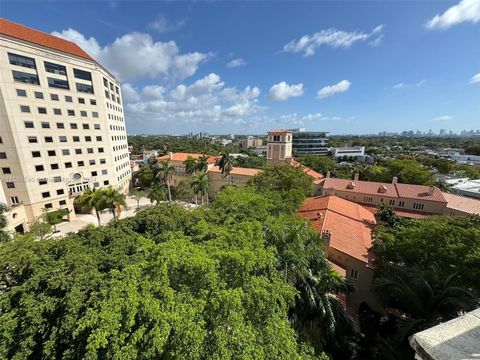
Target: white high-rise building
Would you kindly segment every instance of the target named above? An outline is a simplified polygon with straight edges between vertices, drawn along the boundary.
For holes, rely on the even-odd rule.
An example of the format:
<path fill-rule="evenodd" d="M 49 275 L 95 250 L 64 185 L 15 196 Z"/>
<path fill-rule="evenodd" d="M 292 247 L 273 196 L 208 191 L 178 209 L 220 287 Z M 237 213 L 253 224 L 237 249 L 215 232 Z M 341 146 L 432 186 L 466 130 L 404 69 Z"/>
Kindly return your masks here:
<path fill-rule="evenodd" d="M 114 77 L 76 44 L 0 18 L 0 172 L 3 197 L 12 210 L 7 215 L 9 228 L 21 232 L 26 230 L 44 211 L 65 208 L 70 209 L 70 219 L 75 218 L 74 199 L 87 188 L 111 186 L 123 192 L 127 190 L 131 176 L 125 123 L 120 84 Z"/>

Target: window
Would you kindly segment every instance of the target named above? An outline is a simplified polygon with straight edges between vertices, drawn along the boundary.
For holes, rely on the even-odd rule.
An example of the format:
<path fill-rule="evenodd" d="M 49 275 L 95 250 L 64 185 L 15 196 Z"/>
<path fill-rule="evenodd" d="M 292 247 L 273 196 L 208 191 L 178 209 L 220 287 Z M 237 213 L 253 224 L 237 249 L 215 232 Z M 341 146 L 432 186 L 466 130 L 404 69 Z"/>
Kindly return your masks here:
<path fill-rule="evenodd" d="M 114 89 L 114 87 L 113 83 L 110 82 L 110 88 L 113 92 Z"/>
<path fill-rule="evenodd" d="M 12 70 L 12 73 L 14 81 L 19 82 L 31 84 L 39 85 L 39 80 L 37 75 L 18 71 Z"/>
<path fill-rule="evenodd" d="M 65 164 L 65 168 L 72 168 L 72 163 L 70 162 L 66 162 Z"/>
<path fill-rule="evenodd" d="M 422 203 L 414 203 L 413 205 L 413 209 L 418 210 L 423 210 L 424 208 L 424 204 Z"/>
<path fill-rule="evenodd" d="M 97 171 L 92 171 L 91 174 L 92 177 L 94 177 L 98 175 Z"/>
<path fill-rule="evenodd" d="M 92 117 L 97 118 L 98 118 L 98 112 L 92 112 Z"/>
<path fill-rule="evenodd" d="M 51 164 L 51 169 L 54 170 L 58 170 L 59 168 L 59 166 L 56 162 L 55 164 Z"/>
<path fill-rule="evenodd" d="M 79 83 L 76 83 L 76 88 L 78 92 L 94 94 L 93 86 L 92 85 L 88 85 Z"/>
<path fill-rule="evenodd" d="M 65 136 L 59 136 L 59 141 L 63 143 L 63 142 L 67 142 L 67 137 Z"/>
<path fill-rule="evenodd" d="M 77 164 L 77 166 L 82 167 L 84 166 L 84 161 L 78 161 Z"/>
<path fill-rule="evenodd" d="M 67 110 L 68 115 L 71 116 L 75 116 L 75 111 L 73 110 Z"/>
<path fill-rule="evenodd" d="M 35 98 L 40 99 L 44 99 L 44 96 L 42 92 L 38 92 L 36 91 L 34 92 Z"/>
<path fill-rule="evenodd" d="M 102 140 L 102 136 L 96 136 L 96 141 L 97 141 L 101 142 Z"/>
<path fill-rule="evenodd" d="M 96 163 L 94 159 L 90 159 L 92 160 L 89 160 L 89 165 L 95 165 Z"/>
<path fill-rule="evenodd" d="M 7 189 L 8 188 L 15 188 L 15 186 L 14 182 L 6 182 Z"/>
<path fill-rule="evenodd" d="M 11 174 L 11 169 L 7 167 L 6 167 L 2 168 L 3 175 L 4 174 Z"/>
<path fill-rule="evenodd" d="M 39 114 L 47 114 L 47 109 L 44 107 L 38 107 L 38 110 Z"/>
<path fill-rule="evenodd" d="M 60 200 L 59 203 L 60 206 L 66 205 L 66 200 Z"/>
<path fill-rule="evenodd" d="M 65 96 L 65 101 L 68 102 L 73 102 L 73 100 L 71 96 Z"/>
<path fill-rule="evenodd" d="M 53 177 L 54 184 L 55 183 L 57 183 L 62 181 L 62 180 L 61 176 L 57 176 Z"/>
<path fill-rule="evenodd" d="M 103 78 L 103 82 L 104 86 L 108 88 L 108 80 L 105 78 Z"/>
<path fill-rule="evenodd" d="M 87 142 L 91 142 L 91 136 L 85 136 L 85 141 Z"/>
<path fill-rule="evenodd" d="M 42 192 L 42 198 L 49 198 L 50 196 L 50 192 Z"/>
<path fill-rule="evenodd" d="M 83 129 L 89 129 L 89 124 L 82 124 Z"/>
<path fill-rule="evenodd" d="M 91 73 L 89 72 L 74 68 L 73 70 L 74 74 L 74 77 L 80 79 L 87 80 L 91 81 L 92 80 Z"/>
<path fill-rule="evenodd" d="M 85 111 L 80 111 L 81 118 L 82 117 L 87 117 L 87 112 Z"/>
<path fill-rule="evenodd" d="M 93 153 L 93 148 L 87 148 L 87 153 L 89 154 Z"/>
<path fill-rule="evenodd" d="M 92 99 L 90 99 L 90 104 L 93 105 L 97 105 L 96 100 Z"/>
<path fill-rule="evenodd" d="M 99 130 L 100 130 L 100 124 L 94 124 L 94 129 Z"/>
<path fill-rule="evenodd" d="M 34 59 L 24 56 L 11 53 L 8 53 L 9 60 L 10 64 L 24 67 L 29 68 L 36 69 L 36 64 Z"/>
<path fill-rule="evenodd" d="M 76 155 L 82 154 L 82 149 L 75 149 L 75 154 L 78 154 Z"/>
<path fill-rule="evenodd" d="M 373 197 L 367 197 L 369 196 L 365 197 L 364 198 L 364 202 L 369 203 L 373 202 Z"/>
<path fill-rule="evenodd" d="M 69 90 L 69 84 L 67 80 L 64 80 L 47 77 L 47 80 L 49 87 L 53 88 L 57 88 L 62 89 Z"/>
<path fill-rule="evenodd" d="M 107 169 L 103 169 L 102 171 L 102 175 L 107 175 L 108 172 Z"/>
<path fill-rule="evenodd" d="M 64 193 L 64 189 L 57 189 L 56 191 L 57 195 L 63 195 Z"/>
<path fill-rule="evenodd" d="M 104 153 L 104 149 L 105 148 L 101 147 L 99 148 L 98 149 L 99 154 L 100 153 Z"/>
<path fill-rule="evenodd" d="M 62 149 L 62 155 L 70 155 L 69 149 Z"/>
<path fill-rule="evenodd" d="M 105 96 L 109 99 L 110 98 L 109 93 L 109 91 L 107 90 L 105 90 Z"/>
<path fill-rule="evenodd" d="M 78 129 L 78 127 L 76 123 L 70 123 L 70 128 L 73 129 Z"/>
<path fill-rule="evenodd" d="M 115 86 L 115 90 L 116 94 L 119 94 L 119 90 L 118 86 Z"/>
<path fill-rule="evenodd" d="M 29 121 L 26 121 L 24 122 L 25 128 L 34 128 L 34 126 L 33 122 Z"/>
<path fill-rule="evenodd" d="M 399 206 L 400 207 L 404 207 L 405 204 L 404 201 L 399 201 L 398 207 Z"/>
<path fill-rule="evenodd" d="M 35 165 L 35 170 L 38 172 L 44 171 L 44 166 L 42 165 Z"/>
<path fill-rule="evenodd" d="M 85 104 L 85 99 L 83 98 L 78 98 L 78 102 L 81 104 Z"/>
<path fill-rule="evenodd" d="M 53 207 L 52 203 L 48 203 L 43 206 L 47 209 L 52 209 Z"/>
<path fill-rule="evenodd" d="M 110 181 L 106 180 L 103 182 L 104 186 L 108 186 L 109 184 L 109 182 Z"/>
<path fill-rule="evenodd" d="M 19 200 L 17 196 L 14 196 L 10 198 L 11 204 L 13 205 L 17 205 L 19 204 Z"/>
<path fill-rule="evenodd" d="M 32 151 L 31 154 L 32 152 L 32 157 L 35 158 L 41 157 L 41 155 L 40 151 Z"/>
<path fill-rule="evenodd" d="M 56 154 L 55 150 L 49 150 L 47 151 L 48 155 L 49 156 L 56 156 Z"/>
<path fill-rule="evenodd" d="M 6 153 L 4 152 L 0 152 L 0 159 L 7 159 Z"/>
<path fill-rule="evenodd" d="M 30 112 L 30 107 L 25 105 L 20 105 L 20 109 L 22 113 L 30 113 L 31 111 Z"/>
<path fill-rule="evenodd" d="M 80 140 L 79 136 L 73 136 L 73 141 L 75 142 L 79 142 Z"/>
<path fill-rule="evenodd" d="M 394 206 L 395 204 L 395 200 L 389 200 L 389 204 L 390 206 Z"/>
<path fill-rule="evenodd" d="M 37 137 L 35 136 L 29 136 L 28 138 L 28 142 L 31 143 L 38 143 Z"/>
<path fill-rule="evenodd" d="M 64 128 L 64 123 L 56 123 L 57 128 L 60 129 L 64 129 L 65 127 Z"/>
<path fill-rule="evenodd" d="M 352 269 L 350 271 L 350 278 L 357 280 L 358 278 L 358 270 Z"/>
<path fill-rule="evenodd" d="M 16 89 L 17 96 L 24 97 L 28 96 L 27 95 L 25 90 L 20 89 Z"/>
<path fill-rule="evenodd" d="M 46 143 L 53 143 L 53 137 L 49 136 L 46 136 L 44 139 Z"/>
<path fill-rule="evenodd" d="M 39 186 L 40 185 L 46 185 L 47 183 L 47 179 L 45 178 L 42 178 L 38 179 Z"/>
<path fill-rule="evenodd" d="M 48 72 L 61 75 L 66 75 L 66 67 L 61 65 L 48 62 L 45 61 L 44 64 L 46 73 L 47 72 Z"/>
<path fill-rule="evenodd" d="M 50 94 L 51 100 L 55 101 L 59 101 L 59 96 L 56 94 Z"/>

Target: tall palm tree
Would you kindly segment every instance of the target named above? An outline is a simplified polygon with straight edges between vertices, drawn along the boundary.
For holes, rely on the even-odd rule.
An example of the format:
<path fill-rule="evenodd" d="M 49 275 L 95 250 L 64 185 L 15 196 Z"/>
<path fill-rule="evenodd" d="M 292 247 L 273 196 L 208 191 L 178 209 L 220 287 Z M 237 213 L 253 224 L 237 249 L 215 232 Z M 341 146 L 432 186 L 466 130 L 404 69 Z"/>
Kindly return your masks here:
<path fill-rule="evenodd" d="M 204 155 L 202 155 L 197 161 L 197 166 L 196 170 L 200 172 L 207 172 L 208 168 L 208 156 Z"/>
<path fill-rule="evenodd" d="M 415 268 L 406 268 L 399 266 L 393 266 L 389 272 L 375 281 L 375 289 L 385 306 L 396 309 L 405 314 L 400 320 L 401 328 L 400 339 L 404 340 L 413 333 L 458 316 L 461 312 L 472 310 L 479 306 L 478 300 L 470 290 L 454 285 L 458 274 L 454 273 L 448 276 L 443 275 L 435 265 L 427 269 Z"/>
<path fill-rule="evenodd" d="M 168 191 L 168 197 L 170 203 L 172 201 L 171 188 L 171 181 L 175 172 L 175 170 L 174 166 L 170 165 L 168 161 L 161 161 L 158 163 L 159 169 L 159 171 L 156 177 L 166 184 Z"/>
<path fill-rule="evenodd" d="M 188 157 L 184 162 L 185 167 L 185 171 L 187 175 L 193 175 L 197 170 L 197 165 L 198 167 L 197 161 L 196 159 L 190 156 L 188 156 Z"/>
<path fill-rule="evenodd" d="M 164 187 L 162 186 L 158 183 L 154 183 L 154 184 L 150 189 L 149 194 L 148 192 L 148 197 L 151 203 L 155 203 L 157 204 L 161 201 L 163 201 L 167 199 L 167 195 Z"/>
<path fill-rule="evenodd" d="M 231 185 L 231 172 L 233 168 L 234 160 L 232 156 L 226 152 L 224 153 L 223 153 L 219 162 L 219 167 L 221 171 L 224 176 L 228 176 L 229 180 L 229 184 Z"/>
<path fill-rule="evenodd" d="M 201 194 L 201 200 L 203 206 L 204 201 L 204 197 L 206 197 L 206 202 L 208 206 L 209 201 L 208 192 L 208 174 L 203 172 L 200 172 L 195 175 L 192 180 L 191 184 L 192 188 L 196 195 L 196 204 L 198 204 L 197 198 L 197 194 Z"/>
<path fill-rule="evenodd" d="M 103 188 L 104 195 L 104 199 L 106 207 L 110 209 L 114 218 L 117 218 L 117 212 L 116 210 L 121 206 L 126 206 L 125 196 L 119 192 L 119 191 L 110 186 L 108 188 L 104 189 Z"/>
<path fill-rule="evenodd" d="M 106 209 L 107 205 L 104 196 L 104 190 L 95 188 L 93 189 L 86 189 L 83 193 L 77 200 L 78 205 L 82 210 L 90 211 L 95 210 L 95 212 L 99 227 L 101 224 L 100 211 Z"/>

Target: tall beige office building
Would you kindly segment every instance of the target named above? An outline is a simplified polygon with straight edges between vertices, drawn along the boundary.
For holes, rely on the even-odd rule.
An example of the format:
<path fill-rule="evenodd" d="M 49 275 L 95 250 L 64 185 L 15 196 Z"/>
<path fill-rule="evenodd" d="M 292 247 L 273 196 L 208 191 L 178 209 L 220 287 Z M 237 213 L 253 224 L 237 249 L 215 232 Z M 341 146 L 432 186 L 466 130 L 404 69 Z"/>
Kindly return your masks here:
<path fill-rule="evenodd" d="M 70 219 L 75 218 L 74 199 L 87 188 L 112 186 L 122 191 L 127 190 L 131 176 L 125 123 L 120 84 L 114 77 L 76 44 L 0 18 L 0 174 L 1 180 L 0 201 L 5 202 L 11 209 L 7 216 L 10 230 L 25 231 L 44 211 L 65 208 L 70 209 Z"/>

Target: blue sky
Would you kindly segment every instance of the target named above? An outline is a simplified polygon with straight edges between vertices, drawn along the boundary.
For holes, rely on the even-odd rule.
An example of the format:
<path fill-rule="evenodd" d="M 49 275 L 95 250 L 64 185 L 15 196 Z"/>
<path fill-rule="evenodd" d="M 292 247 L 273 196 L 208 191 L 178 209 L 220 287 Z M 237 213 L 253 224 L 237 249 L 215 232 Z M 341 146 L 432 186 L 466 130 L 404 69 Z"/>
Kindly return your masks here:
<path fill-rule="evenodd" d="M 304 127 L 310 130 L 322 130 L 337 134 L 361 134 L 414 129 L 424 131 L 480 129 L 480 0 L 449 1 L 359 1 L 291 2 L 285 1 L 227 2 L 213 1 L 205 2 L 105 1 L 91 2 L 55 1 L 33 2 L 15 1 L 3 2 L 0 11 L 2 17 L 75 41 L 118 77 L 122 83 L 128 133 L 183 133 L 203 131 L 211 133 L 261 133 L 274 128 Z"/>

